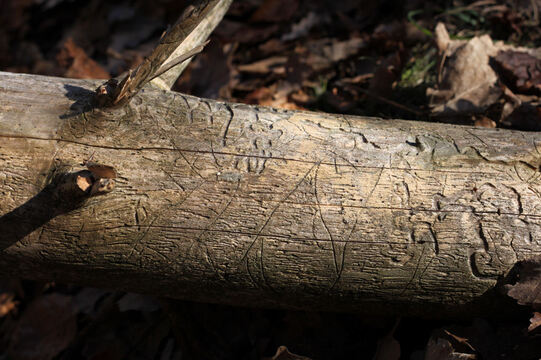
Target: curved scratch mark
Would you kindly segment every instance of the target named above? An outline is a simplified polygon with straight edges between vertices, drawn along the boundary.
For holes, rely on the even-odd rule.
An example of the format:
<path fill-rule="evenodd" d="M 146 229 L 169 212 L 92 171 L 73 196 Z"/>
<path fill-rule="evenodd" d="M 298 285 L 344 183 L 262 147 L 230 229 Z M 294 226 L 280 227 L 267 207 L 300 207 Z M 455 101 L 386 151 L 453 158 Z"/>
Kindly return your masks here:
<path fill-rule="evenodd" d="M 384 169 L 385 168 L 381 167 L 377 178 L 375 183 L 368 195 L 365 201 L 365 203 L 368 203 L 372 195 L 375 190 L 381 179 L 382 174 Z"/>
<path fill-rule="evenodd" d="M 222 137 L 222 146 L 226 146 L 226 140 L 229 129 L 234 116 L 233 109 L 232 111 L 231 107 L 226 104 L 225 105 L 226 109 L 229 111 L 230 115 L 230 116 L 226 123 L 221 135 Z"/>
<path fill-rule="evenodd" d="M 181 185 L 178 182 L 170 173 L 166 171 L 162 168 L 161 170 L 167 175 L 168 175 L 173 182 L 183 191 L 185 191 L 185 188 Z"/>
<path fill-rule="evenodd" d="M 213 226 L 222 216 L 229 207 L 235 198 L 238 191 L 240 187 L 240 180 L 239 180 L 235 189 L 233 193 L 227 203 L 219 213 L 216 213 L 216 216 L 209 223 L 198 235 L 194 240 L 194 244 L 195 242 L 200 247 L 202 247 L 202 243 L 201 240 L 204 234 L 210 231 Z M 223 278 L 221 274 L 220 275 L 218 271 L 214 264 L 214 261 L 210 253 L 209 247 L 205 243 L 205 248 L 207 257 L 207 261 L 214 271 L 218 276 L 218 277 Z"/>
<path fill-rule="evenodd" d="M 332 291 L 337 284 L 341 278 L 345 265 L 345 258 L 347 247 L 347 246 L 352 235 L 356 228 L 358 219 L 356 218 L 353 226 L 348 236 L 344 241 L 344 246 L 343 250 L 342 255 L 340 270 L 338 274 L 329 291 Z M 363 265 L 363 270 L 364 268 L 364 263 Z"/>
<path fill-rule="evenodd" d="M 144 232 L 139 238 L 135 240 L 131 251 L 127 256 L 126 259 L 128 260 L 131 258 L 137 247 L 143 240 L 146 236 L 153 225 L 159 218 L 161 215 L 159 211 L 157 216 L 156 215 L 146 228 Z M 200 188 L 203 183 L 205 183 L 205 181 L 201 181 L 198 185 L 191 190 L 183 199 L 176 203 L 167 206 L 169 207 L 173 207 L 182 205 L 196 190 Z"/>
<path fill-rule="evenodd" d="M 424 253 L 426 248 L 427 247 L 423 246 L 422 251 L 419 257 L 419 261 L 418 261 L 414 272 L 412 276 L 408 282 L 405 286 L 400 294 L 400 296 L 402 296 L 411 284 L 415 278 L 419 269 L 421 263 L 423 259 Z"/>
<path fill-rule="evenodd" d="M 270 284 L 268 279 L 265 273 L 264 264 L 264 241 L 260 241 L 260 269 L 263 280 L 265 285 L 267 285 L 268 289 L 275 293 L 278 293 Z"/>
<path fill-rule="evenodd" d="M 267 225 L 274 214 L 283 203 L 297 190 L 300 185 L 306 178 L 314 168 L 320 164 L 320 162 L 314 164 L 304 175 L 301 179 L 294 187 L 273 209 L 255 236 L 255 238 L 250 245 L 240 260 L 240 262 L 244 261 L 248 262 L 248 254 L 262 234 L 262 232 Z"/>
<path fill-rule="evenodd" d="M 177 148 L 173 141 L 174 140 L 171 140 L 173 144 L 173 145 L 177 150 L 183 159 L 194 173 L 201 178 L 204 179 L 204 178 L 197 170 L 189 161 L 181 150 Z"/>
<path fill-rule="evenodd" d="M 339 265 L 337 259 L 336 245 L 331 233 L 325 221 L 322 213 L 321 204 L 318 196 L 317 187 L 317 181 L 319 169 L 319 165 L 316 169 L 314 177 L 314 194 L 316 199 L 316 203 L 318 207 L 318 211 L 320 215 L 320 218 L 327 233 L 330 239 L 333 256 L 333 261 L 335 266 L 335 270 L 338 277 L 339 271 Z"/>

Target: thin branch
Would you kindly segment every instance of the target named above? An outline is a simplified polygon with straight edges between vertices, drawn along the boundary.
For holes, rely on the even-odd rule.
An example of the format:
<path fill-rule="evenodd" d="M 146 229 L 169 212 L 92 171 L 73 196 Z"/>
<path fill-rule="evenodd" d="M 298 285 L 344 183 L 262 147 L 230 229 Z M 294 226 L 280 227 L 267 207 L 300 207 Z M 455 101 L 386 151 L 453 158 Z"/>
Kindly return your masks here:
<path fill-rule="evenodd" d="M 209 42 L 208 40 L 203 44 L 198 46 L 190 51 L 186 53 L 181 55 L 173 60 L 164 65 L 154 74 L 150 80 L 151 81 L 165 73 L 174 67 L 181 64 L 185 61 L 200 53 Z"/>
<path fill-rule="evenodd" d="M 218 25 L 228 10 L 233 0 L 221 0 L 208 14 L 198 26 L 188 36 L 178 47 L 167 61 L 169 63 L 175 58 L 191 49 L 195 48 L 200 45 L 205 43 L 210 35 Z M 153 85 L 163 89 L 168 90 L 172 88 L 176 81 L 183 71 L 188 66 L 189 60 L 176 66 L 170 71 L 166 72 L 152 81 Z"/>
<path fill-rule="evenodd" d="M 209 14 L 221 0 L 208 0 L 200 2 L 197 6 L 190 5 L 180 17 L 172 28 L 161 38 L 159 43 L 150 55 L 134 70 L 130 70 L 126 76 L 118 83 L 113 78 L 98 88 L 96 92 L 96 98 L 98 106 L 109 106 L 113 107 L 122 106 L 128 103 L 131 98 L 144 86 L 155 77 L 165 63 L 175 51 Z"/>

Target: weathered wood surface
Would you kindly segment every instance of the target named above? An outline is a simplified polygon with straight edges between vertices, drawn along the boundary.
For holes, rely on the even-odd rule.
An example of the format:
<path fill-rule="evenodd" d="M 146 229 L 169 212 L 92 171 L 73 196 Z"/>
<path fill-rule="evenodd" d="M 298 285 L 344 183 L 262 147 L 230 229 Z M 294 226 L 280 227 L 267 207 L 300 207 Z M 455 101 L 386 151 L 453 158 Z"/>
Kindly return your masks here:
<path fill-rule="evenodd" d="M 125 108 L 111 112 L 89 109 L 88 99 L 97 82 L 16 74 L 0 73 L 0 216 L 0 272 L 26 277 L 116 288 L 194 300 L 249 305 L 335 310 L 363 310 L 368 304 L 397 303 L 422 311 L 426 307 L 453 304 L 457 309 L 487 293 L 516 262 L 541 253 L 541 134 L 533 133 L 283 110 L 217 102 L 147 87 Z M 81 170 L 80 163 L 92 154 L 97 162 L 114 166 L 119 174 L 115 191 L 89 200 L 83 207 L 68 212 L 54 209 L 61 205 L 38 200 L 50 172 L 61 164 Z"/>

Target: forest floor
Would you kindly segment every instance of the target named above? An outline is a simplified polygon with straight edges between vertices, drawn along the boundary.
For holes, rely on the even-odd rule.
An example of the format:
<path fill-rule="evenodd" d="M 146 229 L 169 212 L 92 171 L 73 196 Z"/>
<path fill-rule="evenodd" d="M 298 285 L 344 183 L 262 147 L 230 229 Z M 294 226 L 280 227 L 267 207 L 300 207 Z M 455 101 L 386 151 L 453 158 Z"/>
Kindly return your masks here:
<path fill-rule="evenodd" d="M 541 0 L 422 1 L 292 0 L 237 0 L 210 39 L 210 44 L 193 60 L 174 86 L 174 90 L 202 97 L 285 108 L 417 120 L 534 131 L 541 131 L 539 96 L 541 92 L 541 37 L 540 18 Z M 15 359 L 282 359 L 464 359 L 541 359 L 541 314 L 526 308 L 514 318 L 471 318 L 434 320 L 406 317 L 392 318 L 350 314 L 251 309 L 196 303 L 55 283 L 44 283 L 12 278 L 0 279 L 0 360 Z M 76 78 L 108 79 L 136 66 L 148 55 L 167 26 L 174 23 L 189 1 L 148 0 L 4 0 L 0 2 L 0 70 Z"/>

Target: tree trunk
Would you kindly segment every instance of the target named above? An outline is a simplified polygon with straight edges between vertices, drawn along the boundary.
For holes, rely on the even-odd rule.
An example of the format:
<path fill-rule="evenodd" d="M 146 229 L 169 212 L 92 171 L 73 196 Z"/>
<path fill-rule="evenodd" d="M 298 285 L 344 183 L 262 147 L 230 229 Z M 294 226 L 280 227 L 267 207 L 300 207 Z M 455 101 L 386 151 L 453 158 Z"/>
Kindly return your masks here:
<path fill-rule="evenodd" d="M 387 307 L 391 302 L 396 310 L 417 313 L 446 306 L 458 311 L 485 306 L 482 300 L 517 261 L 541 254 L 541 136 L 535 133 L 274 109 L 218 102 L 147 87 L 123 108 L 115 110 L 93 110 L 89 104 L 97 82 L 5 73 L 0 73 L 0 241 L 0 272 L 25 277 L 112 288 L 199 301 L 255 306 L 354 311 Z M 106 195 L 94 197 L 72 208 L 48 191 L 54 172 L 83 170 L 81 163 L 92 155 L 94 161 L 116 168 L 116 188 Z"/>

